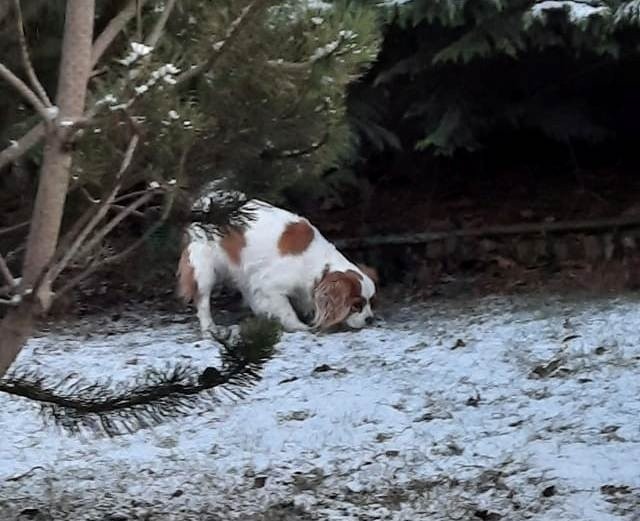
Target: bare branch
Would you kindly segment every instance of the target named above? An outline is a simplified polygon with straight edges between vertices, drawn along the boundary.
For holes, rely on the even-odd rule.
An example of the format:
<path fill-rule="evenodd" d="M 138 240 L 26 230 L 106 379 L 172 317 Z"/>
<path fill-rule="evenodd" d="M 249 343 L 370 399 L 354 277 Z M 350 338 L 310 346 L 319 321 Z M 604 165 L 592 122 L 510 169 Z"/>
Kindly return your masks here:
<path fill-rule="evenodd" d="M 89 235 L 106 215 L 118 192 L 121 186 L 121 179 L 131 162 L 135 150 L 139 141 L 138 135 L 134 135 L 130 141 L 126 151 L 119 170 L 116 176 L 116 184 L 108 196 L 103 201 L 93 216 L 84 227 L 77 235 L 71 244 L 66 250 L 64 256 L 49 269 L 42 280 L 52 283 L 66 267 L 71 260 L 75 257 L 78 251 L 83 245 Z"/>
<path fill-rule="evenodd" d="M 0 275 L 2 275 L 9 287 L 16 287 L 16 281 L 11 272 L 2 254 L 0 254 Z"/>
<path fill-rule="evenodd" d="M 47 129 L 43 123 L 38 123 L 33 127 L 22 137 L 0 152 L 0 170 L 21 157 L 44 138 Z"/>
<path fill-rule="evenodd" d="M 261 158 L 274 160 L 275 159 L 291 159 L 311 154 L 323 146 L 328 141 L 328 133 L 325 133 L 320 140 L 312 143 L 304 149 L 290 149 L 286 150 L 268 149 L 263 150 L 260 154 Z"/>
<path fill-rule="evenodd" d="M 107 25 L 100 35 L 94 41 L 92 53 L 92 60 L 94 67 L 115 39 L 129 22 L 136 14 L 137 10 L 137 4 L 144 4 L 145 0 L 130 0 L 127 4 Z"/>
<path fill-rule="evenodd" d="M 24 30 L 24 26 L 20 0 L 14 0 L 14 7 L 16 12 L 19 42 L 21 50 L 24 67 L 33 89 L 45 106 L 49 107 L 53 106 L 44 88 L 38 79 L 31 60 Z"/>
<path fill-rule="evenodd" d="M 125 259 L 134 252 L 149 239 L 149 237 L 165 223 L 168 217 L 174 201 L 174 194 L 172 193 L 165 203 L 163 212 L 159 219 L 145 231 L 145 233 L 125 249 L 118 253 L 105 258 L 100 261 L 93 263 L 55 292 L 56 297 L 63 295 L 88 277 L 98 269 L 104 266 L 117 263 Z"/>
<path fill-rule="evenodd" d="M 52 118 L 46 107 L 34 91 L 4 65 L 0 62 L 0 78 L 2 78 L 14 88 L 25 100 L 29 102 L 47 124 L 50 124 Z"/>
<path fill-rule="evenodd" d="M 0 235 L 2 235 L 10 233 L 21 229 L 29 226 L 30 222 L 31 221 L 25 221 L 14 225 L 3 228 L 0 228 Z"/>
<path fill-rule="evenodd" d="M 156 195 L 158 189 L 149 189 L 149 191 L 126 207 L 114 217 L 100 230 L 95 233 L 91 240 L 87 241 L 80 251 L 79 256 L 81 257 L 89 254 L 98 244 L 101 241 L 130 214 L 149 201 Z"/>
<path fill-rule="evenodd" d="M 176 4 L 177 0 L 168 0 L 161 15 L 160 16 L 151 32 L 146 39 L 145 44 L 151 47 L 155 47 L 160 39 L 164 31 L 165 26 L 172 11 Z"/>
<path fill-rule="evenodd" d="M 81 193 L 85 196 L 90 203 L 94 204 L 98 204 L 102 201 L 100 200 L 102 199 L 93 197 L 89 192 L 83 185 L 80 189 Z"/>
<path fill-rule="evenodd" d="M 231 47 L 242 31 L 258 13 L 268 6 L 271 0 L 255 0 L 244 8 L 240 14 L 230 25 L 224 37 L 214 48 L 210 56 L 205 62 L 190 69 L 181 74 L 177 79 L 177 85 L 183 84 L 208 71 L 212 68 L 229 47 Z"/>
<path fill-rule="evenodd" d="M 127 4 L 107 25 L 100 35 L 95 39 L 92 49 L 92 63 L 94 67 L 115 39 L 136 14 L 136 6 L 139 1 L 142 5 L 146 0 L 130 0 Z M 46 132 L 45 124 L 39 123 L 33 127 L 22 137 L 0 152 L 0 170 L 21 157 L 32 148 L 41 142 Z"/>

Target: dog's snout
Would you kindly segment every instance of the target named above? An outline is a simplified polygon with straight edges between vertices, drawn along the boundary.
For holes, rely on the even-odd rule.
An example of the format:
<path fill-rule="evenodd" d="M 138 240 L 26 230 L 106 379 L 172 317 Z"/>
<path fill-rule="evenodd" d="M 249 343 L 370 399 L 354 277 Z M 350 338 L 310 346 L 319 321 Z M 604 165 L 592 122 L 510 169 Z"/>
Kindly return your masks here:
<path fill-rule="evenodd" d="M 365 320 L 366 325 L 371 325 L 373 324 L 375 319 L 374 318 L 373 316 L 368 316 Z"/>

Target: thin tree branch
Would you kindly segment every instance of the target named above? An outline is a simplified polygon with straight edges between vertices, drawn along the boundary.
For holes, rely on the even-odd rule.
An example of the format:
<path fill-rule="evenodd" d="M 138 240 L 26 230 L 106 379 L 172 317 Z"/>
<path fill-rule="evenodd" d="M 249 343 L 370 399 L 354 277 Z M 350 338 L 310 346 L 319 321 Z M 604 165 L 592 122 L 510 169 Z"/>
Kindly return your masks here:
<path fill-rule="evenodd" d="M 110 21 L 100 35 L 95 39 L 92 49 L 92 61 L 94 67 L 118 35 L 135 15 L 136 11 L 136 1 L 143 3 L 147 0 L 130 0 L 128 4 Z M 45 135 L 46 129 L 44 123 L 38 123 L 19 139 L 0 152 L 0 170 L 21 157 L 25 154 L 32 148 L 41 142 Z"/>
<path fill-rule="evenodd" d="M 260 11 L 267 7 L 271 0 L 255 0 L 244 8 L 240 14 L 230 25 L 225 35 L 224 39 L 220 41 L 214 49 L 210 56 L 205 62 L 190 69 L 178 76 L 177 83 L 179 85 L 186 83 L 198 76 L 209 71 L 216 63 L 225 52 L 237 39 L 242 31 Z"/>
<path fill-rule="evenodd" d="M 2 275 L 7 283 L 9 287 L 16 287 L 16 281 L 8 267 L 8 266 L 2 254 L 0 254 L 0 275 Z"/>
<path fill-rule="evenodd" d="M 29 226 L 30 222 L 29 220 L 22 222 L 15 225 L 9 226 L 4 228 L 0 228 L 0 236 L 6 234 L 16 231 Z"/>
<path fill-rule="evenodd" d="M 47 109 L 36 93 L 26 84 L 4 65 L 0 62 L 0 78 L 2 78 L 14 88 L 25 100 L 29 102 L 42 118 L 48 126 L 51 123 L 52 115 Z"/>
<path fill-rule="evenodd" d="M 126 207 L 108 222 L 101 230 L 97 231 L 94 235 L 81 249 L 78 256 L 82 257 L 89 254 L 98 244 L 101 241 L 130 214 L 149 201 L 156 195 L 158 189 L 150 189 L 149 191 Z"/>
<path fill-rule="evenodd" d="M 39 143 L 44 137 L 46 133 L 46 126 L 40 122 L 30 129 L 26 134 L 6 148 L 0 153 L 0 170 L 21 157 L 33 147 Z"/>
<path fill-rule="evenodd" d="M 286 150 L 268 149 L 263 150 L 260 154 L 261 158 L 273 160 L 274 159 L 291 159 L 311 154 L 323 146 L 328 141 L 328 133 L 325 133 L 319 141 L 315 142 L 303 149 L 290 149 Z"/>
<path fill-rule="evenodd" d="M 107 25 L 94 42 L 93 46 L 92 55 L 93 66 L 95 66 L 106 51 L 115 39 L 126 26 L 129 22 L 136 14 L 138 4 L 144 4 L 145 0 L 130 0 L 127 4 Z"/>
<path fill-rule="evenodd" d="M 52 103 L 47 94 L 46 91 L 37 77 L 30 57 L 24 29 L 23 17 L 21 7 L 20 0 L 14 0 L 14 7 L 16 12 L 19 43 L 21 50 L 24 67 L 34 92 L 38 95 L 43 104 L 47 107 L 51 107 Z"/>
<path fill-rule="evenodd" d="M 154 27 L 151 32 L 146 39 L 145 44 L 151 47 L 155 47 L 160 39 L 164 31 L 164 29 L 171 13 L 176 4 L 177 0 L 168 0 L 164 8 L 162 13 L 158 19 Z"/>
<path fill-rule="evenodd" d="M 121 186 L 121 180 L 123 175 L 130 165 L 131 161 L 140 137 L 136 134 L 131 138 L 120 167 L 116 177 L 116 184 L 109 194 L 100 205 L 93 216 L 75 238 L 71 244 L 66 250 L 64 256 L 49 269 L 43 279 L 52 284 L 68 264 L 76 255 L 78 251 L 83 245 L 89 235 L 106 215 L 118 192 Z"/>
<path fill-rule="evenodd" d="M 137 39 L 140 43 L 143 39 L 142 20 L 142 3 L 140 0 L 136 0 L 136 29 Z"/>
<path fill-rule="evenodd" d="M 93 262 L 80 273 L 71 279 L 59 289 L 55 291 L 55 297 L 60 297 L 76 286 L 100 268 L 107 265 L 116 263 L 126 258 L 146 242 L 151 235 L 166 221 L 167 215 L 165 215 L 147 229 L 143 235 L 122 251 L 98 261 Z M 117 222 L 110 228 L 105 227 L 100 235 L 100 239 L 104 238 L 119 222 L 135 211 L 134 203 L 119 213 L 120 221 Z M 142 201 L 140 205 L 151 199 L 151 193 L 146 194 L 135 203 Z M 95 247 L 97 240 L 91 247 Z"/>

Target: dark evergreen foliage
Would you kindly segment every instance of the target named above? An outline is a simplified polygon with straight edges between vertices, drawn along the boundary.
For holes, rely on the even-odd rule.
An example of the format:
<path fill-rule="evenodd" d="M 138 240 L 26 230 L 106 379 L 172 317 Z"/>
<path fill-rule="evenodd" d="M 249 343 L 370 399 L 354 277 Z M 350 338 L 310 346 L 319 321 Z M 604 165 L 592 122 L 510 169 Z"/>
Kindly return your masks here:
<path fill-rule="evenodd" d="M 535 1 L 531 0 L 414 0 L 387 8 L 384 45 L 378 62 L 363 84 L 354 89 L 351 104 L 357 111 L 364 95 L 370 111 L 384 107 L 369 129 L 369 141 L 379 147 L 390 131 L 399 135 L 405 150 L 418 149 L 432 155 L 450 155 L 508 142 L 513 132 L 524 132 L 568 147 L 576 144 L 637 137 L 637 131 L 630 128 L 640 115 L 629 95 L 640 87 L 638 36 L 640 4 L 636 1 L 606 0 Z"/>

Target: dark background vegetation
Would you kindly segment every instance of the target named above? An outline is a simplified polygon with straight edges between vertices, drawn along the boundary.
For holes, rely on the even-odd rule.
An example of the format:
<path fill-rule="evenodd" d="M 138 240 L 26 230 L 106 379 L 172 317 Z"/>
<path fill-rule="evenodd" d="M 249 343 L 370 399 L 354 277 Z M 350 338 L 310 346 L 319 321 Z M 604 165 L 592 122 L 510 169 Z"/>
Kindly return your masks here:
<path fill-rule="evenodd" d="M 542 9 L 545 2 L 481 0 L 465 1 L 417 0 L 378 10 L 384 37 L 382 49 L 372 68 L 349 88 L 347 114 L 358 144 L 348 160 L 316 176 L 303 177 L 282 186 L 279 201 L 312 217 L 331 238 L 480 227 L 487 225 L 602 218 L 635 212 L 640 189 L 637 176 L 640 110 L 636 95 L 640 92 L 639 7 L 635 1 L 557 1 L 554 9 Z M 61 20 L 57 2 L 26 2 L 25 15 L 35 65 L 47 87 L 53 88 Z M 0 175 L 0 228 L 20 222 L 27 214 L 40 154 L 36 152 Z M 128 267 L 136 284 L 145 286 L 154 276 L 148 265 L 157 265 L 166 279 L 174 266 L 166 259 L 174 257 L 180 231 L 170 225 L 161 229 Z M 13 94 L 0 84 L 0 138 L 4 144 L 20 109 Z M 12 64 L 15 41 L 9 26 L 0 30 L 0 52 Z M 113 16 L 119 2 L 102 4 L 97 25 Z M 11 248 L 12 235 L 2 236 L 2 247 Z"/>

